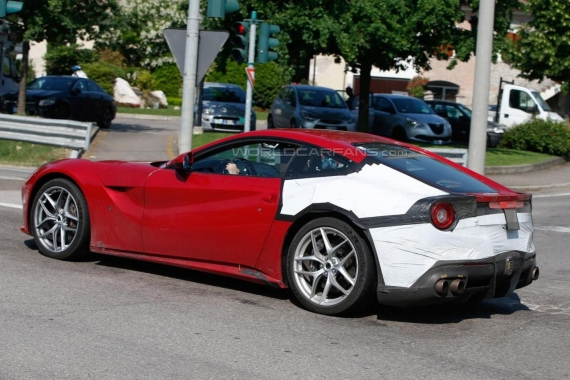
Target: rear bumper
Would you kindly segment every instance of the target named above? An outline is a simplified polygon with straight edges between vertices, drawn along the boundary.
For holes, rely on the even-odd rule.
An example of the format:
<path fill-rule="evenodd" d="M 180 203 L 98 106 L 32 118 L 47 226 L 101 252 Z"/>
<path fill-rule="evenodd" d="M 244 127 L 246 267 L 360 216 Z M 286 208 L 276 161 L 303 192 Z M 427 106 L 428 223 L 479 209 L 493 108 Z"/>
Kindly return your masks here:
<path fill-rule="evenodd" d="M 379 285 L 377 289 L 377 299 L 380 304 L 399 306 L 411 306 L 448 303 L 453 302 L 466 302 L 473 299 L 478 300 L 503 297 L 510 295 L 517 289 L 531 284 L 534 269 L 536 265 L 536 252 L 528 253 L 517 251 L 510 251 L 483 260 L 471 261 L 441 261 L 437 263 L 409 288 Z M 440 288 L 439 295 L 436 289 L 436 283 L 441 280 L 447 280 L 449 285 L 455 279 L 463 279 L 465 287 L 463 291 L 454 293 L 450 290 L 443 293 Z"/>

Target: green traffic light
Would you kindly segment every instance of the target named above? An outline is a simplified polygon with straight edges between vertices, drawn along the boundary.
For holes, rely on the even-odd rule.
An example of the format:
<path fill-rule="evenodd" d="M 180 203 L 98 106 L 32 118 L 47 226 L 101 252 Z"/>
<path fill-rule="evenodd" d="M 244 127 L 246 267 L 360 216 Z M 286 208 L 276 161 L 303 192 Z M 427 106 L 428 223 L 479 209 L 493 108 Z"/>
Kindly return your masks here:
<path fill-rule="evenodd" d="M 224 18 L 226 14 L 238 11 L 240 7 L 238 1 L 239 0 L 208 0 L 207 11 L 206 13 L 207 17 L 216 18 Z"/>

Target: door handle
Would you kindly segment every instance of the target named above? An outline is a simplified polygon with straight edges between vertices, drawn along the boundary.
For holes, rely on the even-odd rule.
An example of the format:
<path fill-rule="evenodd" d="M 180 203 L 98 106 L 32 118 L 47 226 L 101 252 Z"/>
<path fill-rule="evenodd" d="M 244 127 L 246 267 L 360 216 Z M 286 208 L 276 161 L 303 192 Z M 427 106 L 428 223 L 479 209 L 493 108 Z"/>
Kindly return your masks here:
<path fill-rule="evenodd" d="M 262 197 L 262 200 L 268 203 L 275 203 L 277 199 L 277 196 L 274 194 L 263 195 Z"/>

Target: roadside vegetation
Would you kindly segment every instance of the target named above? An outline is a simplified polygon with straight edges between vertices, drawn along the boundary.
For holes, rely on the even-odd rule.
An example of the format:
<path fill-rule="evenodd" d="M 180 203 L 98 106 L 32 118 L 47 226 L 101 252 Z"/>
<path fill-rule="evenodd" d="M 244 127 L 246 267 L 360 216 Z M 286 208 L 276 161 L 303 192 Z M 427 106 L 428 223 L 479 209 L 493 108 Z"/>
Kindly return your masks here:
<path fill-rule="evenodd" d="M 71 152 L 70 150 L 62 148 L 57 148 L 51 146 L 15 141 L 0 140 L 0 163 L 6 165 L 36 167 L 55 160 L 69 157 Z"/>

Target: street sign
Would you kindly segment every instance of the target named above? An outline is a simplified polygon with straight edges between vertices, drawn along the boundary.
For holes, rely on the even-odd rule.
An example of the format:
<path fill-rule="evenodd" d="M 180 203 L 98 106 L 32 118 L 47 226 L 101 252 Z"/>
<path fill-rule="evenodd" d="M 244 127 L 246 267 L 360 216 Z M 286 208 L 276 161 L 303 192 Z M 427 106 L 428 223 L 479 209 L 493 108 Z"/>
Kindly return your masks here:
<path fill-rule="evenodd" d="M 252 87 L 254 87 L 255 81 L 255 67 L 246 67 L 245 70 L 249 81 Z"/>
<path fill-rule="evenodd" d="M 200 30 L 199 39 L 198 58 L 196 83 L 201 82 L 204 76 L 229 36 L 229 32 L 225 31 L 208 31 Z M 164 36 L 177 64 L 182 76 L 184 76 L 184 72 L 186 37 L 186 29 L 176 29 L 170 28 L 163 31 Z"/>

